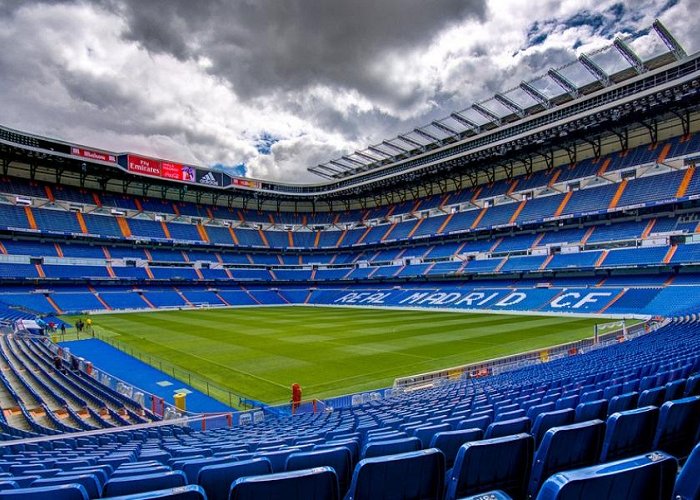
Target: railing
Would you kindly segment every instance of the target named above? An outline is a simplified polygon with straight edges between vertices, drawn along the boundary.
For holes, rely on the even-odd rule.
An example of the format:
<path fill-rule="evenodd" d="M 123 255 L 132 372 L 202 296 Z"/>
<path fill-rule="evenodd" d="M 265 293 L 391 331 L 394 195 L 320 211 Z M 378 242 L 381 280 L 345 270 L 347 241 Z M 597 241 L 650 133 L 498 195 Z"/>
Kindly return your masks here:
<path fill-rule="evenodd" d="M 266 406 L 264 409 L 265 413 L 275 416 L 281 416 L 298 415 L 308 413 L 320 413 L 332 409 L 326 400 L 313 399 L 311 400 L 304 400 L 298 403 L 288 403 L 280 405 L 270 406 Z"/>
<path fill-rule="evenodd" d="M 528 352 L 450 368 L 396 379 L 393 386 L 393 391 L 409 391 L 433 387 L 451 382 L 458 382 L 466 379 L 479 378 L 496 375 L 528 366 L 545 363 L 561 358 L 580 354 L 605 347 L 618 342 L 631 339 L 657 329 L 667 323 L 659 319 L 654 319 L 627 327 L 624 323 L 619 329 L 591 338 L 541 349 L 532 350 Z"/>
<path fill-rule="evenodd" d="M 63 433 L 59 435 L 43 436 L 4 441 L 0 441 L 0 449 L 25 444 L 48 442 L 59 440 L 63 441 L 67 439 L 85 437 L 103 436 L 143 430 L 156 429 L 164 427 L 177 427 L 182 429 L 189 428 L 186 432 L 211 430 L 223 428 L 228 428 L 262 422 L 263 418 L 262 412 L 255 412 L 262 414 L 255 416 L 249 413 L 220 413 L 199 415 L 192 417 L 183 417 L 155 422 L 87 431 L 68 433 Z"/>

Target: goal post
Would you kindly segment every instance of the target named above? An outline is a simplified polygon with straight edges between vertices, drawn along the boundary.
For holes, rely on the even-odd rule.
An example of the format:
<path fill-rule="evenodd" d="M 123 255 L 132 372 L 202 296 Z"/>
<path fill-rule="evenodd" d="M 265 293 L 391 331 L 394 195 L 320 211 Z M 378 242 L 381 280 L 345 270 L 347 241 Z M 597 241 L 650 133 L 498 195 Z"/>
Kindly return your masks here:
<path fill-rule="evenodd" d="M 612 334 L 619 334 L 621 333 L 624 338 L 627 338 L 627 324 L 625 319 L 605 323 L 595 324 L 594 327 L 594 344 L 599 344 L 602 338 L 606 337 Z"/>

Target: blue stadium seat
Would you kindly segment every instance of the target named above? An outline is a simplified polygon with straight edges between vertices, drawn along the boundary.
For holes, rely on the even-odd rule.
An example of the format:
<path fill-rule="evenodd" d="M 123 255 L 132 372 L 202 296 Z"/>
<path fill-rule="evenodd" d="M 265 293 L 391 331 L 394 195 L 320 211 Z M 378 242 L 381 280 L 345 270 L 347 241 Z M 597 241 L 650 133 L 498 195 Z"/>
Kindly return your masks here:
<path fill-rule="evenodd" d="M 115 497 L 110 497 L 110 500 L 208 500 L 205 492 L 200 486 L 194 485 L 189 485 L 180 487 L 164 489 Z"/>
<path fill-rule="evenodd" d="M 27 488 L 35 481 L 42 477 L 38 475 L 25 475 L 23 476 L 12 476 L 12 481 L 16 483 L 21 488 Z"/>
<path fill-rule="evenodd" d="M 667 402 L 661 406 L 657 430 L 653 444 L 653 449 L 663 451 L 681 460 L 687 457 L 696 441 L 700 425 L 700 396 L 693 396 Z"/>
<path fill-rule="evenodd" d="M 238 479 L 231 485 L 229 499 L 234 500 L 284 499 L 295 500 L 335 500 L 339 498 L 337 477 L 332 467 L 318 467 L 312 469 L 255 476 L 249 476 Z"/>
<path fill-rule="evenodd" d="M 580 396 L 576 394 L 577 395 L 572 395 L 559 398 L 556 403 L 555 409 L 557 410 L 570 408 L 575 410 L 579 402 Z"/>
<path fill-rule="evenodd" d="M 528 434 L 517 434 L 511 436 L 472 442 L 462 445 L 455 460 L 454 466 L 446 475 L 446 491 L 445 500 L 453 500 L 468 495 L 472 495 L 494 489 L 502 490 L 514 498 L 523 498 L 525 493 L 531 466 L 534 448 L 534 439 Z"/>
<path fill-rule="evenodd" d="M 383 441 L 370 442 L 363 447 L 361 457 L 363 459 L 382 456 L 421 450 L 422 447 L 420 439 L 413 437 L 406 438 Z"/>
<path fill-rule="evenodd" d="M 253 458 L 253 459 L 236 462 L 207 466 L 201 469 L 198 476 L 197 483 L 202 486 L 209 500 L 228 500 L 229 492 L 231 484 L 237 479 L 248 476 L 257 476 L 272 473 L 272 467 L 268 459 L 262 458 Z"/>
<path fill-rule="evenodd" d="M 447 469 L 452 468 L 454 461 L 461 446 L 468 442 L 481 440 L 483 437 L 483 430 L 476 428 L 471 429 L 466 429 L 451 431 L 445 431 L 435 434 L 430 442 L 429 447 L 438 449 L 443 452 L 445 459 L 445 466 Z"/>
<path fill-rule="evenodd" d="M 94 474 L 80 474 L 70 476 L 54 477 L 38 479 L 31 484 L 31 487 L 50 487 L 68 484 L 79 484 L 84 487 L 89 498 L 99 498 L 102 494 L 102 485 L 98 479 Z"/>
<path fill-rule="evenodd" d="M 585 392 L 581 395 L 580 403 L 585 403 L 599 400 L 603 399 L 603 389 L 596 389 L 598 390 L 593 390 Z"/>
<path fill-rule="evenodd" d="M 553 402 L 548 403 L 540 404 L 532 406 L 527 410 L 526 416 L 534 423 L 539 414 L 546 412 L 550 412 L 556 410 L 557 403 Z"/>
<path fill-rule="evenodd" d="M 655 452 L 649 454 L 555 474 L 545 481 L 536 500 L 581 500 L 585 499 L 606 500 L 635 500 L 639 499 L 666 500 L 671 498 L 677 466 L 676 460 L 667 454 Z"/>
<path fill-rule="evenodd" d="M 491 491 L 484 493 L 466 497 L 463 497 L 459 500 L 512 500 L 512 497 L 501 491 L 495 490 L 496 491 Z"/>
<path fill-rule="evenodd" d="M 511 435 L 522 433 L 530 433 L 531 421 L 528 417 L 523 416 L 518 418 L 491 423 L 486 430 L 484 437 L 485 439 L 489 439 Z"/>
<path fill-rule="evenodd" d="M 119 478 L 111 478 L 105 485 L 103 493 L 104 496 L 115 496 L 146 492 L 152 490 L 156 490 L 179 487 L 187 484 L 185 474 L 181 471 L 170 471 L 150 474 L 146 474 Z"/>
<path fill-rule="evenodd" d="M 647 389 L 643 391 L 639 396 L 638 407 L 653 406 L 660 407 L 664 403 L 665 399 L 665 388 L 661 387 L 654 387 L 656 388 Z"/>
<path fill-rule="evenodd" d="M 605 436 L 599 461 L 604 462 L 621 459 L 651 451 L 659 415 L 658 407 L 648 406 L 640 408 L 612 414 L 607 420 Z"/>
<path fill-rule="evenodd" d="M 78 484 L 69 484 L 67 485 L 41 487 L 33 487 L 5 490 L 0 493 L 0 498 L 10 500 L 16 499 L 29 500 L 40 500 L 44 499 L 59 500 L 89 500 L 89 497 L 84 487 Z"/>
<path fill-rule="evenodd" d="M 679 379 L 667 383 L 664 388 L 665 389 L 664 398 L 665 401 L 669 401 L 682 398 L 684 392 L 686 381 L 685 379 Z"/>
<path fill-rule="evenodd" d="M 561 410 L 551 411 L 540 413 L 535 420 L 531 433 L 535 439 L 535 446 L 538 447 L 546 431 L 553 427 L 563 426 L 574 422 L 575 410 L 571 409 L 565 409 Z"/>
<path fill-rule="evenodd" d="M 700 373 L 699 373 L 692 376 L 688 377 L 684 391 L 684 397 L 692 396 L 696 396 L 700 395 Z"/>
<path fill-rule="evenodd" d="M 52 477 L 68 477 L 76 475 L 89 474 L 93 475 L 97 480 L 101 488 L 102 488 L 109 478 L 112 472 L 110 467 L 108 472 L 98 466 L 95 466 L 91 468 L 87 467 L 83 468 L 76 468 L 69 471 L 63 471 L 56 474 Z"/>
<path fill-rule="evenodd" d="M 414 429 L 413 433 L 414 437 L 417 437 L 421 442 L 422 448 L 428 448 L 433 437 L 436 433 L 441 432 L 450 431 L 452 427 L 448 424 L 435 424 L 437 425 L 424 426 Z"/>
<path fill-rule="evenodd" d="M 46 469 L 46 465 L 39 463 L 31 463 L 27 464 L 17 464 L 10 466 L 9 472 L 10 472 L 14 475 L 21 475 L 32 474 L 34 471 Z"/>
<path fill-rule="evenodd" d="M 360 449 L 359 441 L 356 439 L 342 439 L 338 440 L 333 440 L 318 444 L 313 447 L 313 450 L 319 450 L 339 447 L 343 447 L 349 450 L 351 454 L 351 462 L 353 466 L 359 461 Z"/>
<path fill-rule="evenodd" d="M 342 495 L 347 491 L 351 477 L 353 464 L 350 449 L 343 447 L 332 448 L 303 452 L 297 452 L 290 455 L 287 459 L 285 469 L 287 472 L 325 466 L 331 467 L 337 474 L 339 490 Z"/>
<path fill-rule="evenodd" d="M 355 467 L 350 488 L 344 500 L 369 500 L 377 498 L 400 498 L 441 499 L 443 493 L 444 477 L 444 456 L 438 449 L 429 449 L 420 451 L 363 459 Z"/>
<path fill-rule="evenodd" d="M 185 460 L 178 468 L 184 472 L 187 479 L 187 484 L 196 484 L 200 470 L 204 467 L 218 464 L 231 462 L 235 459 L 230 455 L 226 455 L 221 457 L 207 457 L 189 460 Z"/>
<path fill-rule="evenodd" d="M 460 421 L 458 425 L 458 430 L 478 428 L 485 432 L 489 425 L 492 423 L 493 419 L 490 415 L 484 415 L 479 417 L 473 417 Z"/>
<path fill-rule="evenodd" d="M 171 471 L 171 468 L 169 466 L 157 465 L 151 465 L 149 466 L 127 467 L 123 466 L 114 471 L 114 473 L 109 477 L 112 479 L 148 474 L 167 472 Z"/>
<path fill-rule="evenodd" d="M 608 401 L 604 399 L 600 399 L 598 400 L 590 401 L 583 403 L 581 403 L 577 406 L 574 421 L 577 423 L 596 419 L 603 420 L 607 419 L 608 407 Z"/>
<path fill-rule="evenodd" d="M 593 420 L 559 427 L 554 427 L 546 432 L 542 441 L 536 452 L 528 487 L 528 498 L 535 498 L 542 484 L 550 475 L 561 471 L 595 464 L 599 456 L 605 427 L 604 421 Z"/>
<path fill-rule="evenodd" d="M 0 481 L 0 491 L 15 489 L 19 488 L 18 482 L 14 481 L 9 478 L 5 478 L 1 480 Z"/>
<path fill-rule="evenodd" d="M 277 451 L 264 452 L 258 449 L 258 455 L 268 459 L 272 467 L 272 472 L 284 472 L 287 459 L 291 454 L 302 450 L 298 448 L 285 448 L 287 449 L 275 450 Z"/>
<path fill-rule="evenodd" d="M 700 443 L 694 447 L 694 448 L 680 472 L 677 478 L 674 491 L 673 498 L 679 500 L 700 500 Z"/>
<path fill-rule="evenodd" d="M 636 392 L 632 392 L 628 393 L 622 394 L 613 397 L 609 400 L 608 411 L 608 416 L 614 413 L 628 410 L 632 409 L 636 407 L 639 394 Z"/>

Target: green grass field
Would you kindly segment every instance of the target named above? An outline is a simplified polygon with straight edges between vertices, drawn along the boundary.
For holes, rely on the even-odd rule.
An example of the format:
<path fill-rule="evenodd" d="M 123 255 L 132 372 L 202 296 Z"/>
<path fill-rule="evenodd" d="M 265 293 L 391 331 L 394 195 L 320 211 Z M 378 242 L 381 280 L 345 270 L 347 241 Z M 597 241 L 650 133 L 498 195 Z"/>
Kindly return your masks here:
<path fill-rule="evenodd" d="M 327 397 L 389 386 L 398 377 L 446 368 L 572 341 L 593 336 L 593 324 L 606 320 L 536 316 L 497 315 L 367 309 L 290 307 L 220 309 L 103 315 L 93 316 L 98 335 L 145 355 L 154 356 L 185 370 L 198 374 L 232 391 L 269 403 L 288 402 L 291 383 L 301 383 L 305 399 Z"/>

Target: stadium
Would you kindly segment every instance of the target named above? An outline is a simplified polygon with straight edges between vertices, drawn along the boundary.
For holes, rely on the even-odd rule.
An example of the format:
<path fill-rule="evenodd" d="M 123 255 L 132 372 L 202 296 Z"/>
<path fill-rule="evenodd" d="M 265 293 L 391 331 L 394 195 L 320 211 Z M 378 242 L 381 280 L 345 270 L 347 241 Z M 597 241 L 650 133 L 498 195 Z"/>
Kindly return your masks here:
<path fill-rule="evenodd" d="M 0 498 L 342 499 L 509 499 L 700 499 L 700 184 L 700 53 L 689 54 L 661 21 L 644 31 L 606 46 L 438 120 L 310 168 L 319 182 L 298 184 L 256 179 L 134 152 L 119 152 L 0 126 L 0 402 Z M 644 37 L 657 39 L 657 51 L 640 53 L 634 42 Z"/>

